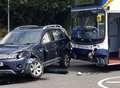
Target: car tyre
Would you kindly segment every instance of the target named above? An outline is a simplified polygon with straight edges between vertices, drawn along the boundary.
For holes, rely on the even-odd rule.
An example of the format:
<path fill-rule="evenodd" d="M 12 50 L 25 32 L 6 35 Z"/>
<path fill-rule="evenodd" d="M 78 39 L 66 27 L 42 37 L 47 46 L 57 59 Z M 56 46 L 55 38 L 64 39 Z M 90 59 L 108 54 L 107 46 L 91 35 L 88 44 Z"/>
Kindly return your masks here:
<path fill-rule="evenodd" d="M 66 54 L 63 59 L 63 60 L 60 61 L 60 67 L 68 68 L 70 65 L 70 60 L 71 60 L 69 56 L 69 55 Z"/>
<path fill-rule="evenodd" d="M 33 78 L 37 79 L 41 77 L 44 71 L 43 70 L 43 66 L 42 62 L 39 61 L 35 59 L 30 65 L 29 63 L 28 69 L 29 71 L 29 75 Z"/>

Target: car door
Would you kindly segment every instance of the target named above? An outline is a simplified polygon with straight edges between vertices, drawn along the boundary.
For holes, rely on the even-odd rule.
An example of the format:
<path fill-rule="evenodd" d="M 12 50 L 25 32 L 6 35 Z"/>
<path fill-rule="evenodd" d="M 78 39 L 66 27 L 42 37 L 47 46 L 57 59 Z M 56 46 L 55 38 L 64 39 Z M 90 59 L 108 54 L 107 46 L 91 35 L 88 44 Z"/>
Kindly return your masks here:
<path fill-rule="evenodd" d="M 54 41 L 56 41 L 57 48 L 57 52 L 56 50 L 58 57 L 64 56 L 63 55 L 65 54 L 64 50 L 65 52 L 66 43 L 67 45 L 66 39 L 64 34 L 61 30 L 57 29 L 52 32 L 54 39 Z"/>
<path fill-rule="evenodd" d="M 46 32 L 45 32 L 42 38 L 42 44 L 44 48 L 45 54 L 44 53 L 45 59 L 44 57 L 45 60 L 43 61 L 47 61 L 52 59 L 56 57 L 56 46 L 55 48 L 56 45 L 53 41 L 53 39 L 51 35 L 50 31 Z"/>

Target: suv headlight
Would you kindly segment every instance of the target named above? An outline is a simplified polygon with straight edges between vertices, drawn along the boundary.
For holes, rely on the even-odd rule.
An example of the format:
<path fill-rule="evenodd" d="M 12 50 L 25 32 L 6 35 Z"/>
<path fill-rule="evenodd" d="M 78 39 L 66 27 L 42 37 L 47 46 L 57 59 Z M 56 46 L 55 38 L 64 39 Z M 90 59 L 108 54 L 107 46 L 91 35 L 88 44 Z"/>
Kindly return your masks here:
<path fill-rule="evenodd" d="M 7 55 L 7 58 L 10 59 L 21 59 L 26 57 L 26 58 L 30 56 L 30 53 L 27 51 L 22 51 L 20 52 L 14 53 Z"/>
<path fill-rule="evenodd" d="M 17 53 L 12 53 L 14 54 L 9 54 L 7 58 L 16 58 L 17 57 Z"/>
<path fill-rule="evenodd" d="M 27 51 L 20 51 L 22 52 L 18 52 L 16 58 L 19 59 L 27 57 L 30 57 L 30 53 Z"/>

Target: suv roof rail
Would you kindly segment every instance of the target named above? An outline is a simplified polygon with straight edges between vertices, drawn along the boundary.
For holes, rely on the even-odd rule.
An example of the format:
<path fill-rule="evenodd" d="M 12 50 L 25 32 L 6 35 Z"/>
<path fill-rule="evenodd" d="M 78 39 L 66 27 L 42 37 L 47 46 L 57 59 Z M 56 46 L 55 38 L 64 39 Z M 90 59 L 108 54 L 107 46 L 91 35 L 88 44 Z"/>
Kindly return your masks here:
<path fill-rule="evenodd" d="M 43 29 L 50 28 L 57 28 L 55 27 L 60 28 L 64 28 L 60 25 L 55 24 L 53 25 L 47 25 L 43 27 Z"/>
<path fill-rule="evenodd" d="M 20 30 L 28 28 L 28 29 L 39 28 L 41 27 L 37 25 L 23 25 L 25 26 L 20 26 L 15 28 L 15 30 Z"/>

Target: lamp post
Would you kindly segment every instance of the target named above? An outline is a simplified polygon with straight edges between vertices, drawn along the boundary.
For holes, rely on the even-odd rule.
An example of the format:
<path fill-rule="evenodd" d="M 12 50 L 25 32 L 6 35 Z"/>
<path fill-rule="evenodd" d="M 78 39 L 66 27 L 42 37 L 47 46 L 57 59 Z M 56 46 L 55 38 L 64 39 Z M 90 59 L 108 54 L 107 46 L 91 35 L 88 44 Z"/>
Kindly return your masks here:
<path fill-rule="evenodd" d="M 10 32 L 10 0 L 8 0 L 8 32 Z"/>

